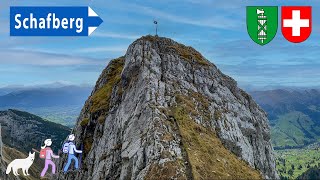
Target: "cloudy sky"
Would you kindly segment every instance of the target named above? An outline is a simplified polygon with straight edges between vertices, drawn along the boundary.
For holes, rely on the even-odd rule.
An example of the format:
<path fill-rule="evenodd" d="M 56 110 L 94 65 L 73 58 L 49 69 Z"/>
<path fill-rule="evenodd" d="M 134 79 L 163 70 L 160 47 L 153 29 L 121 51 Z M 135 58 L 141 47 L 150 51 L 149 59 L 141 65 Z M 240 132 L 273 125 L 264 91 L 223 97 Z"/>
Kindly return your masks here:
<path fill-rule="evenodd" d="M 109 60 L 123 55 L 126 51 L 128 45 L 141 36 L 154 33 L 153 19 L 157 19 L 159 23 L 159 34 L 173 39 L 184 44 L 192 46 L 198 50 L 225 73 L 233 77 L 243 87 L 262 87 L 301 86 L 305 87 L 320 86 L 320 18 L 320 4 L 315 0 L 304 1 L 300 0 L 276 0 L 272 1 L 262 0 L 163 0 L 159 1 L 151 0 L 129 0 L 125 1 L 119 0 L 28 0 L 1 0 L 0 8 L 0 87 L 16 85 L 29 85 L 46 84 L 56 82 L 62 82 L 72 84 L 94 84 L 98 76 Z M 91 37 L 9 37 L 9 6 L 90 6 L 104 21 Z M 285 40 L 281 33 L 280 26 L 277 35 L 273 41 L 265 46 L 260 46 L 251 41 L 246 29 L 246 9 L 247 5 L 313 5 L 313 32 L 307 41 L 299 44 L 293 44 Z"/>

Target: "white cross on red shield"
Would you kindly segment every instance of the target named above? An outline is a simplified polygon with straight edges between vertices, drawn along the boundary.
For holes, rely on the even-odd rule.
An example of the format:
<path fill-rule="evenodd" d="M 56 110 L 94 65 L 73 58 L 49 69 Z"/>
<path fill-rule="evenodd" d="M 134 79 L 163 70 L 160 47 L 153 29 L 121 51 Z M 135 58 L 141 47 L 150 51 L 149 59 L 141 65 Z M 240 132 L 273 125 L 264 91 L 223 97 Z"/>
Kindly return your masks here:
<path fill-rule="evenodd" d="M 289 41 L 295 43 L 299 43 L 304 41 L 310 36 L 312 29 L 312 7 L 310 6 L 283 6 L 282 9 L 282 16 L 281 20 L 282 24 L 282 33 L 285 38 Z"/>

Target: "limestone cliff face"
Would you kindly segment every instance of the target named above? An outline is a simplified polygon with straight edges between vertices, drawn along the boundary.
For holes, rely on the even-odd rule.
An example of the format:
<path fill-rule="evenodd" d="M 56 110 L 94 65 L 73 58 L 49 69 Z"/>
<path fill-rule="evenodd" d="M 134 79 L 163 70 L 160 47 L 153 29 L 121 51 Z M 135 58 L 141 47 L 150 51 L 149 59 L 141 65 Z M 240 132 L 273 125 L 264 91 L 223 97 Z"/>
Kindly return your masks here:
<path fill-rule="evenodd" d="M 82 162 L 82 170 L 64 175 L 59 173 L 59 179 L 220 179 L 239 179 L 278 178 L 270 138 L 270 131 L 266 115 L 247 93 L 237 87 L 237 83 L 231 78 L 220 72 L 215 65 L 206 60 L 198 51 L 167 38 L 148 36 L 139 39 L 130 45 L 125 56 L 111 61 L 105 70 L 101 74 L 91 95 L 84 106 L 74 129 L 77 145 L 84 144 L 84 151 Z M 59 165 L 61 170 L 66 159 L 62 158 Z"/>

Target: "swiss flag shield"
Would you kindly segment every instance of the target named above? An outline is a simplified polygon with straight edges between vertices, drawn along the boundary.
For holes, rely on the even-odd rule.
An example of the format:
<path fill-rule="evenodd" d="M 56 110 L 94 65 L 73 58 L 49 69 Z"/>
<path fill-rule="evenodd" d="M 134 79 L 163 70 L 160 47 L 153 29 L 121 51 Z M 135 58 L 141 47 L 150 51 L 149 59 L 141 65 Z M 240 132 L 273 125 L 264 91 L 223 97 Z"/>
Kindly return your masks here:
<path fill-rule="evenodd" d="M 282 33 L 285 38 L 289 41 L 295 43 L 299 43 L 304 41 L 310 36 L 312 29 L 312 7 L 310 6 L 283 6 L 282 9 L 282 16 L 281 20 L 282 24 Z"/>

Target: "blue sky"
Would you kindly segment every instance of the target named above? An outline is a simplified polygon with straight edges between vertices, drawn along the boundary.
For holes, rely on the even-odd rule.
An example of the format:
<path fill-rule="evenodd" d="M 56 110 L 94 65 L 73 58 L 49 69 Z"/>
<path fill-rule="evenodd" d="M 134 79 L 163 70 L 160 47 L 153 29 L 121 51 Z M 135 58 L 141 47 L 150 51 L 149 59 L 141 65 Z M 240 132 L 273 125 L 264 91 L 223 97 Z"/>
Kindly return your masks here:
<path fill-rule="evenodd" d="M 107 64 L 109 60 L 124 55 L 129 44 L 142 35 L 154 34 L 153 18 L 159 21 L 159 35 L 168 37 L 197 49 L 226 74 L 230 75 L 243 87 L 267 87 L 298 86 L 303 87 L 320 86 L 320 18 L 320 4 L 315 0 L 305 1 L 301 0 L 279 1 L 257 0 L 164 0 L 159 1 L 149 0 L 140 1 L 102 0 L 41 0 L 1 0 L 0 5 L 0 87 L 16 85 L 29 85 L 46 84 L 56 82 L 61 82 L 69 84 L 94 84 L 102 70 Z M 91 6 L 104 21 L 91 37 L 9 37 L 9 6 Z M 265 46 L 259 46 L 252 41 L 246 32 L 246 9 L 247 5 L 313 5 L 313 29 L 312 34 L 307 41 L 299 44 L 293 44 L 285 40 L 281 33 L 280 25 L 275 40 Z"/>

